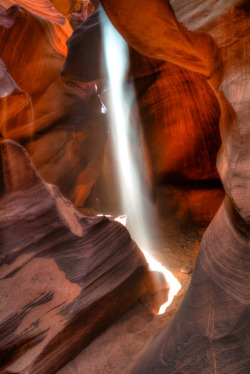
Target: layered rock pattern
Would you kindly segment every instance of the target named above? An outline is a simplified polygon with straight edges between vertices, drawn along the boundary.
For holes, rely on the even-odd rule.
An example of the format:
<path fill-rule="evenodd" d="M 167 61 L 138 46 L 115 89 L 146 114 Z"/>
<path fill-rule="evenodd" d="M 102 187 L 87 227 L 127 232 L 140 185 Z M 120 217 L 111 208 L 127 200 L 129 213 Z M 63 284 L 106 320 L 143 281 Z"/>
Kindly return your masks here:
<path fill-rule="evenodd" d="M 37 13 L 40 17 L 32 15 L 32 3 L 18 2 L 24 6 L 29 6 L 30 12 L 17 5 L 2 13 L 0 31 L 1 38 L 0 55 L 7 68 L 9 73 L 23 93 L 23 97 L 27 102 L 27 106 L 15 96 L 4 99 L 1 133 L 3 137 L 13 139 L 26 147 L 36 168 L 45 181 L 55 184 L 59 187 L 63 194 L 78 206 L 84 205 L 91 192 L 89 203 L 99 210 L 105 207 L 118 208 L 116 183 L 113 171 L 114 167 L 107 139 L 107 115 L 103 113 L 99 95 L 103 85 L 99 78 L 105 78 L 104 59 L 102 51 L 102 39 L 99 14 L 100 9 L 73 32 L 67 20 L 63 26 L 50 19 L 45 10 L 49 12 L 45 3 L 43 8 L 36 5 Z M 215 157 L 220 144 L 218 128 L 219 106 L 203 75 L 188 71 L 173 64 L 143 56 L 131 48 L 128 84 L 135 85 L 135 99 L 131 107 L 134 124 L 143 130 L 147 156 L 145 162 L 152 171 L 152 184 L 155 191 L 159 185 L 169 184 L 194 188 L 209 188 L 218 187 L 218 176 L 215 166 Z M 61 4 L 67 11 L 60 10 L 66 17 L 72 9 L 77 9 L 77 4 L 66 2 Z M 206 199 L 212 202 L 211 206 L 217 206 L 221 199 L 216 197 Z M 63 77 L 59 74 L 64 64 Z M 178 202 L 182 205 L 191 205 L 186 202 Z M 44 10 L 44 14 L 38 12 L 40 8 Z M 68 56 L 66 42 L 69 50 Z"/>
<path fill-rule="evenodd" d="M 152 174 L 152 187 L 158 193 L 159 185 L 171 185 L 177 188 L 204 189 L 220 188 L 221 186 L 216 168 L 216 155 L 221 143 L 218 126 L 220 111 L 218 102 L 204 75 L 192 72 L 168 62 L 144 56 L 130 46 L 130 59 L 128 63 L 130 67 L 127 82 L 135 90 L 134 101 L 129 96 L 127 102 L 131 109 L 131 118 L 137 127 L 140 127 L 143 133 L 147 153 L 149 157 L 145 161 Z M 63 69 L 63 75 L 69 79 L 84 81 L 101 78 L 108 79 L 105 71 L 102 32 L 101 24 L 105 19 L 102 14 L 103 10 L 100 6 L 95 13 L 85 22 L 77 28 L 67 42 L 69 51 Z M 106 202 L 112 200 L 114 195 L 114 178 L 110 172 L 113 168 L 109 149 L 107 144 L 102 172 L 94 188 L 92 195 L 96 194 L 100 200 Z M 217 192 L 212 194 L 219 198 L 210 196 L 207 200 L 217 208 L 221 202 L 221 194 Z M 189 205 L 188 199 L 185 203 L 182 201 L 178 203 Z M 211 208 L 210 215 L 217 211 Z M 206 192 L 203 196 L 206 200 Z M 106 84 L 108 92 L 108 81 Z"/>
<path fill-rule="evenodd" d="M 170 63 L 143 56 L 131 48 L 130 53 L 130 67 L 128 82 L 135 85 L 135 98 L 132 109 L 143 129 L 152 160 L 152 167 L 155 179 L 159 180 L 169 173 L 176 174 L 176 179 L 187 179 L 191 181 L 213 179 L 219 179 L 215 166 L 215 158 L 220 145 L 220 140 L 218 126 L 220 111 L 219 105 L 217 100 L 203 75 L 193 73 Z M 102 16 L 102 10 L 100 6 L 95 13 L 73 33 L 67 43 L 69 50 L 63 70 L 63 75 L 71 79 L 82 81 L 87 81 L 100 78 L 106 79 L 103 52 L 101 24 L 104 20 Z"/>
<path fill-rule="evenodd" d="M 152 161 L 152 167 L 155 183 L 163 183 L 181 185 L 207 184 L 209 187 L 209 181 L 219 180 L 219 176 L 215 167 L 216 161 L 216 155 L 220 145 L 219 126 L 218 127 L 220 111 L 218 102 L 202 74 L 191 72 L 171 63 L 157 60 L 143 56 L 131 49 L 131 72 L 137 93 L 137 104 L 139 108 L 139 114 Z"/>
<path fill-rule="evenodd" d="M 31 0 L 0 0 L 0 8 L 7 9 L 16 4 L 24 8 L 28 11 L 50 21 L 54 23 L 64 24 L 66 20 L 65 17 L 69 19 L 74 11 L 79 9 L 81 6 L 81 0 L 36 0 L 35 2 Z"/>
<path fill-rule="evenodd" d="M 99 175 L 102 167 L 104 147 L 107 134 L 105 116 L 102 112 L 102 105 L 96 91 L 95 82 L 84 83 L 70 80 L 61 76 L 61 71 L 67 51 L 66 41 L 73 31 L 67 21 L 63 26 L 35 16 L 17 5 L 0 14 L 0 34 L 1 38 L 0 55 L 12 79 L 22 95 L 9 95 L 1 100 L 2 117 L 0 130 L 3 137 L 12 139 L 25 146 L 29 153 L 36 168 L 45 181 L 55 184 L 59 187 L 63 194 L 77 205 L 82 205 L 89 194 L 92 187 Z"/>
<path fill-rule="evenodd" d="M 224 202 L 205 234 L 201 244 L 195 269 L 189 288 L 181 305 L 173 321 L 158 335 L 154 339 L 144 354 L 139 360 L 131 373 L 136 374 L 141 373 L 145 374 L 182 373 L 220 373 L 224 374 L 231 373 L 238 373 L 247 374 L 250 366 L 250 348 L 249 283 L 249 238 L 245 238 L 232 227 L 231 218 Z M 230 237 L 230 247 L 228 239 Z"/>
<path fill-rule="evenodd" d="M 144 257 L 123 226 L 104 217 L 89 217 L 83 216 L 73 208 L 72 204 L 62 196 L 57 188 L 42 181 L 35 171 L 26 151 L 22 147 L 11 141 L 5 140 L 0 143 L 1 153 L 1 170 L 0 229 L 1 247 L 0 288 L 1 298 L 0 319 L 1 373 L 54 373 L 76 354 L 98 334 L 132 305 L 144 292 L 149 278 Z"/>
<path fill-rule="evenodd" d="M 136 52 L 131 50 L 131 71 L 127 81 L 135 81 L 136 93 L 134 116 L 143 128 L 151 159 L 154 183 L 190 184 L 218 181 L 214 165 L 216 153 L 220 143 L 216 124 L 221 110 L 220 129 L 222 144 L 217 161 L 218 169 L 227 197 L 203 238 L 192 282 L 183 304 L 172 323 L 155 340 L 135 367 L 133 373 L 189 372 L 194 373 L 249 373 L 249 311 L 250 153 L 248 96 L 249 72 L 247 38 L 249 33 L 248 4 L 244 1 L 218 2 L 193 0 L 152 1 L 148 0 L 101 0 L 110 19 Z M 21 147 L 6 141 L 1 144 L 2 152 L 0 218 L 2 260 L 1 275 L 2 324 L 0 328 L 2 351 L 2 373 L 53 373 L 86 344 L 105 326 L 136 300 L 144 289 L 143 280 L 146 273 L 144 260 L 123 228 L 102 218 L 88 218 L 79 215 L 57 189 L 42 182 L 32 167 L 27 155 Z M 15 140 L 24 145 L 29 152 L 36 168 L 45 180 L 56 184 L 77 205 L 83 205 L 101 172 L 107 132 L 96 80 L 102 75 L 102 70 L 92 64 L 89 72 L 80 69 L 85 78 L 78 78 L 78 71 L 64 69 L 64 76 L 60 75 L 67 53 L 66 41 L 73 32 L 67 20 L 79 4 L 75 1 L 53 1 L 54 7 L 46 0 L 37 2 L 1 0 L 0 9 L 19 3 L 0 15 L 0 56 L 4 63 L 0 65 L 1 136 Z M 87 35 L 99 43 L 91 52 L 100 57 L 100 36 L 89 23 L 77 30 L 68 43 L 73 52 L 73 63 L 77 58 L 73 41 L 90 46 Z M 91 63 L 83 47 L 84 62 L 86 66 Z"/>
<path fill-rule="evenodd" d="M 18 5 L 24 8 L 28 11 L 50 21 L 54 23 L 57 23 L 64 24 L 66 20 L 61 13 L 58 12 L 49 0 L 40 0 L 33 2 L 35 1 L 27 0 L 1 0 L 0 3 L 0 9 L 8 9 L 17 4 Z"/>
<path fill-rule="evenodd" d="M 249 311 L 250 299 L 250 203 L 250 176 L 249 109 L 247 91 L 249 84 L 249 61 L 248 36 L 249 24 L 247 3 L 236 0 L 226 4 L 221 1 L 214 7 L 213 1 L 186 1 L 172 0 L 170 5 L 168 1 L 127 1 L 101 0 L 104 8 L 113 23 L 129 43 L 140 52 L 153 57 L 166 60 L 196 72 L 202 73 L 208 77 L 208 82 L 217 96 L 221 109 L 220 128 L 222 143 L 217 162 L 219 174 L 226 192 L 226 198 L 207 230 L 201 243 L 196 266 L 190 287 L 180 308 L 172 323 L 155 339 L 132 371 L 133 374 L 160 373 L 248 373 L 250 368 L 250 315 Z M 126 22 L 129 14 L 130 22 Z"/>

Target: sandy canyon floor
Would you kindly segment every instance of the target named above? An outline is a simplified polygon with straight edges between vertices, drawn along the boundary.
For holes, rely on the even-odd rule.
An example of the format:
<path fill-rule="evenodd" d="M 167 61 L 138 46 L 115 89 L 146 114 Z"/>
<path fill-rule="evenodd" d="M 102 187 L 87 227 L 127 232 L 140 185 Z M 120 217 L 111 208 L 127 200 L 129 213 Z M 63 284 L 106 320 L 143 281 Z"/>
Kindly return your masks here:
<path fill-rule="evenodd" d="M 138 359 L 144 352 L 156 334 L 162 330 L 172 319 L 177 311 L 183 299 L 191 279 L 195 263 L 200 241 L 204 232 L 204 228 L 193 226 L 187 229 L 166 221 L 161 227 L 155 237 L 155 250 L 152 254 L 155 259 L 172 272 L 181 284 L 181 290 L 163 315 L 157 315 L 158 307 L 165 302 L 167 297 L 166 291 L 162 290 L 152 296 L 147 296 L 142 299 L 120 319 L 106 330 L 89 345 L 83 349 L 81 353 L 60 370 L 56 374 L 129 374 Z"/>

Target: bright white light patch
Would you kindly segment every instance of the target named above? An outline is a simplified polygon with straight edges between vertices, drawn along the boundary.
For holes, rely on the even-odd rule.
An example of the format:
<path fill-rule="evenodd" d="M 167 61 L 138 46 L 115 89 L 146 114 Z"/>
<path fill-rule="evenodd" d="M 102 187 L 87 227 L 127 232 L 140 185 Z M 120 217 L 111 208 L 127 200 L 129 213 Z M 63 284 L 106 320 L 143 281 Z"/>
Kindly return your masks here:
<path fill-rule="evenodd" d="M 176 279 L 170 271 L 165 268 L 162 264 L 157 261 L 150 255 L 145 251 L 141 249 L 149 265 L 149 270 L 154 271 L 161 272 L 164 276 L 167 283 L 169 284 L 170 288 L 169 292 L 168 301 L 162 305 L 161 306 L 159 310 L 158 314 L 164 314 L 168 306 L 172 303 L 174 296 L 178 293 L 181 288 L 181 286 L 177 279 Z"/>
<path fill-rule="evenodd" d="M 125 214 L 124 216 L 120 216 L 116 218 L 115 217 L 115 221 L 117 221 L 121 223 L 122 225 L 126 226 L 127 221 L 127 217 Z"/>

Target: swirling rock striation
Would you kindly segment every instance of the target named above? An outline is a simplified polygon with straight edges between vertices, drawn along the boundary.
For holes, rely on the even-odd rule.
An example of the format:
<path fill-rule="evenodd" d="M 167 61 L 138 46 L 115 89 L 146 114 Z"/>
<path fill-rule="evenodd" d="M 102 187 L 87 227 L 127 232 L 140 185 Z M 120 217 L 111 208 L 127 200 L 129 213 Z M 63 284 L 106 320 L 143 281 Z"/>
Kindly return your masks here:
<path fill-rule="evenodd" d="M 209 84 L 215 93 L 221 107 L 220 130 L 222 143 L 217 160 L 217 166 L 226 194 L 224 201 L 207 230 L 202 240 L 192 281 L 182 304 L 172 323 L 155 339 L 133 369 L 132 374 L 191 373 L 218 373 L 222 374 L 235 373 L 248 373 L 250 369 L 250 315 L 249 311 L 250 297 L 250 146 L 248 93 L 250 71 L 248 40 L 249 28 L 248 5 L 246 1 L 218 2 L 214 8 L 214 1 L 182 1 L 178 0 L 166 1 L 127 1 L 101 0 L 110 19 L 128 42 L 140 52 L 146 55 L 169 61 L 190 70 L 201 73 L 207 76 Z M 131 13 L 130 22 L 126 21 Z"/>
<path fill-rule="evenodd" d="M 199 197 L 204 189 L 222 188 L 216 168 L 216 155 L 221 144 L 219 132 L 219 125 L 220 107 L 216 98 L 204 75 L 189 71 L 172 63 L 145 56 L 130 47 L 129 69 L 127 83 L 136 91 L 133 100 L 129 96 L 127 104 L 130 108 L 135 126 L 141 127 L 148 155 L 147 164 L 152 173 L 152 184 L 154 189 L 158 191 L 159 186 L 170 185 L 178 188 L 200 189 L 194 203 L 200 206 Z M 102 23 L 105 19 L 102 14 L 103 10 L 100 6 L 95 13 L 76 29 L 67 42 L 69 52 L 66 58 L 63 70 L 63 76 L 72 79 L 85 82 L 89 80 L 102 78 L 107 80 L 107 75 L 105 70 L 102 31 Z M 114 195 L 114 180 L 111 176 L 112 163 L 109 154 L 108 147 L 106 147 L 105 162 L 102 172 L 94 188 L 100 200 L 111 201 Z M 218 194 L 219 198 L 207 198 L 213 215 L 221 202 L 221 194 L 211 192 L 214 196 Z M 193 196 L 192 203 L 185 202 L 190 208 L 194 205 Z M 211 193 L 203 193 L 203 200 Z M 217 208 L 212 208 L 213 203 Z"/>
<path fill-rule="evenodd" d="M 0 291 L 1 297 L 0 320 L 1 373 L 26 373 L 45 374 L 54 373 L 75 355 L 106 327 L 115 320 L 137 300 L 145 290 L 148 273 L 144 257 L 123 226 L 104 217 L 89 217 L 83 216 L 73 208 L 72 204 L 62 196 L 57 188 L 42 181 L 34 169 L 26 150 L 12 141 L 5 140 L 0 142 L 1 158 L 0 238 L 1 244 Z"/>
<path fill-rule="evenodd" d="M 96 91 L 95 82 L 84 83 L 65 78 L 60 75 L 67 51 L 66 41 L 73 31 L 68 23 L 63 26 L 38 17 L 17 5 L 16 5 L 0 13 L 0 56 L 6 66 L 8 72 L 21 94 L 9 95 L 0 100 L 2 113 L 0 125 L 0 132 L 3 137 L 14 140 L 26 147 L 36 169 L 46 182 L 57 185 L 62 193 L 77 205 L 81 206 L 86 199 L 102 168 L 104 147 L 107 136 L 106 123 L 106 116 L 102 112 L 102 105 Z"/>
<path fill-rule="evenodd" d="M 161 179 L 169 173 L 176 174 L 176 179 L 183 180 L 191 180 L 218 179 L 218 174 L 215 168 L 215 158 L 220 145 L 220 140 L 218 126 L 220 111 L 219 105 L 217 100 L 203 75 L 190 72 L 171 63 L 145 57 L 130 47 L 130 68 L 128 80 L 135 85 L 135 101 L 132 106 L 136 104 L 138 109 L 137 118 L 141 123 L 149 149 L 152 160 L 152 167 L 155 179 Z M 107 79 L 105 68 L 101 24 L 105 20 L 102 16 L 103 11 L 100 6 L 92 16 L 77 28 L 67 42 L 69 51 L 63 69 L 63 75 L 71 79 L 85 82 L 90 80 L 102 78 Z"/>
<path fill-rule="evenodd" d="M 66 21 L 65 17 L 61 14 L 63 12 L 58 12 L 53 5 L 49 0 L 36 0 L 35 2 L 30 0 L 0 0 L 0 9 L 8 9 L 14 5 L 18 5 L 26 9 L 30 12 L 50 21 L 54 23 L 58 23 L 63 25 Z"/>
<path fill-rule="evenodd" d="M 250 366 L 250 326 L 249 297 L 250 293 L 249 270 L 250 263 L 249 256 L 249 238 L 245 238 L 232 227 L 231 219 L 225 203 L 223 203 L 205 234 L 200 247 L 195 269 L 189 288 L 181 305 L 174 319 L 161 333 L 157 335 L 132 370 L 131 374 L 195 373 L 211 374 L 212 373 L 231 374 L 239 373 L 248 374 Z"/>
<path fill-rule="evenodd" d="M 57 185 L 62 193 L 77 206 L 83 206 L 91 193 L 88 203 L 99 209 L 106 207 L 117 209 L 119 205 L 114 197 L 118 195 L 113 171 L 114 167 L 110 154 L 107 129 L 108 119 L 102 110 L 97 79 L 105 77 L 105 70 L 103 65 L 102 40 L 99 15 L 101 8 L 73 32 L 67 21 L 64 26 L 36 16 L 16 4 L 0 15 L 0 33 L 1 39 L 0 54 L 10 74 L 22 92 L 24 100 L 20 100 L 21 96 L 13 95 L 5 99 L 2 108 L 4 114 L 1 124 L 1 133 L 3 137 L 15 140 L 26 147 L 38 172 L 46 182 Z M 128 83 L 135 86 L 136 96 L 131 108 L 134 126 L 142 127 L 148 157 L 145 162 L 152 171 L 152 185 L 161 199 L 158 185 L 170 184 L 176 187 L 205 188 L 209 189 L 220 186 L 215 164 L 216 153 L 220 145 L 218 126 L 219 109 L 217 101 L 203 75 L 190 72 L 171 63 L 145 57 L 131 48 Z M 200 207 L 200 192 L 195 199 L 188 197 L 176 204 L 192 207 L 196 205 Z M 217 191 L 211 194 L 217 198 L 206 198 L 213 214 L 221 199 Z M 63 78 L 60 74 L 67 52 L 67 45 L 69 50 L 63 70 Z"/>

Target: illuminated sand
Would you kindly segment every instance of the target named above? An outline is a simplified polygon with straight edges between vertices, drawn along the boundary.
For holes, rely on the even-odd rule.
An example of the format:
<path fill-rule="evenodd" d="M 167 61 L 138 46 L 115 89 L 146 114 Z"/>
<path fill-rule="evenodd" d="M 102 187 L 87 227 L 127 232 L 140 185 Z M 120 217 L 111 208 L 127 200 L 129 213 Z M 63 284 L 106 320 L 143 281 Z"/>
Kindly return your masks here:
<path fill-rule="evenodd" d="M 129 374 L 136 362 L 143 353 L 154 337 L 158 333 L 173 319 L 183 299 L 193 273 L 186 274 L 193 270 L 200 240 L 204 230 L 200 230 L 193 228 L 188 231 L 184 230 L 179 227 L 168 222 L 163 227 L 159 234 L 162 238 L 162 243 L 156 241 L 154 254 L 158 261 L 169 268 L 180 282 L 182 287 L 179 293 L 175 298 L 164 314 L 158 315 L 159 306 L 167 296 L 166 292 L 162 291 L 153 296 L 149 296 L 144 298 L 134 307 L 113 325 L 100 335 L 73 360 L 57 373 L 60 374 L 77 374 L 81 373 L 102 374 Z"/>

